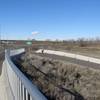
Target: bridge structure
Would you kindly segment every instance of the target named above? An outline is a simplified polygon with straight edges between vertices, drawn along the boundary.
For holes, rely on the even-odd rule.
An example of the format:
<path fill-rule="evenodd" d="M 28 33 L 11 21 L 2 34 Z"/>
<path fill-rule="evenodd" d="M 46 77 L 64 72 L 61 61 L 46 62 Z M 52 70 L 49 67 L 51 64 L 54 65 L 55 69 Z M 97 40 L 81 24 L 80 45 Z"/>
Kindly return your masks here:
<path fill-rule="evenodd" d="M 0 78 L 0 100 L 47 100 L 45 96 L 41 93 L 35 85 L 31 83 L 31 81 L 18 69 L 16 65 L 15 66 L 11 59 L 11 57 L 20 55 L 25 52 L 25 49 L 19 49 L 17 50 L 6 50 L 5 53 L 5 59 L 2 66 L 2 72 Z"/>
<path fill-rule="evenodd" d="M 11 58 L 14 56 L 17 56 L 23 54 L 25 51 L 25 49 L 19 49 L 17 50 L 5 50 L 5 57 L 2 67 L 2 72 L 0 78 L 0 100 L 47 100 L 47 98 L 39 91 L 38 87 L 37 87 L 33 84 L 32 83 L 17 67 L 14 63 L 13 63 Z M 56 55 L 69 57 L 70 58 L 76 59 L 87 62 L 87 61 L 92 63 L 99 64 L 100 66 L 100 59 L 89 57 L 84 56 L 80 55 L 73 54 L 69 53 L 61 52 L 61 51 L 45 50 L 44 51 L 45 52 L 42 52 L 43 50 L 39 49 L 41 50 L 37 50 L 36 53 L 44 53 Z"/>

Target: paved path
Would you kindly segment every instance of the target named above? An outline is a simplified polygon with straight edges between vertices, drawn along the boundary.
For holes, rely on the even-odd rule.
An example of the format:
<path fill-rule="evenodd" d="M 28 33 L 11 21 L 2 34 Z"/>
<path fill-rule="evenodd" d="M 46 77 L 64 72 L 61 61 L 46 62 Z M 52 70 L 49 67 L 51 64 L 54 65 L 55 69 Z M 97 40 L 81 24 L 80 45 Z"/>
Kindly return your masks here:
<path fill-rule="evenodd" d="M 4 71 L 3 73 L 4 69 L 2 72 L 2 66 L 4 59 L 4 52 L 0 52 L 0 100 L 7 100 L 7 98 L 5 97 L 7 97 L 5 93 L 6 91 L 5 81 L 4 76 Z M 1 73 L 2 73 L 2 74 L 1 75 Z"/>
<path fill-rule="evenodd" d="M 37 53 L 35 54 L 43 57 L 51 58 L 55 60 L 61 60 L 71 63 L 80 65 L 86 67 L 88 67 L 96 69 L 100 69 L 100 64 L 98 64 L 86 61 L 80 60 L 79 60 L 72 58 L 61 56 L 50 54 L 45 54 Z"/>
<path fill-rule="evenodd" d="M 3 73 L 5 73 L 5 69 L 3 68 L 2 74 L 0 76 L 0 100 L 8 100 L 7 97 L 7 87 L 5 78 L 5 74 Z"/>
<path fill-rule="evenodd" d="M 4 52 L 3 52 L 1 53 L 0 54 L 0 100 L 8 100 L 7 96 L 8 97 L 7 95 L 8 87 L 6 83 L 6 79 L 5 74 L 4 74 L 6 70 L 5 69 L 4 67 L 2 68 L 3 65 L 5 66 L 4 64 L 6 63 L 3 64 L 4 59 Z"/>

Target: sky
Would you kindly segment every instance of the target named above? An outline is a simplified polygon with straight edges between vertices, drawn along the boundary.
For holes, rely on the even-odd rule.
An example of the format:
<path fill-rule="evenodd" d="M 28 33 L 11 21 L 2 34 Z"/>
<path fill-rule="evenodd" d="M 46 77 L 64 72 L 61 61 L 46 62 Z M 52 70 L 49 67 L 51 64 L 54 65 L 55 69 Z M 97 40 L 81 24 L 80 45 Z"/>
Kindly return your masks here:
<path fill-rule="evenodd" d="M 81 37 L 87 38 L 100 37 L 100 0 L 0 0 L 0 31 L 2 39 L 38 39 L 42 40 L 47 39 L 64 39 L 62 40 L 68 39 L 72 39 L 83 38 Z"/>

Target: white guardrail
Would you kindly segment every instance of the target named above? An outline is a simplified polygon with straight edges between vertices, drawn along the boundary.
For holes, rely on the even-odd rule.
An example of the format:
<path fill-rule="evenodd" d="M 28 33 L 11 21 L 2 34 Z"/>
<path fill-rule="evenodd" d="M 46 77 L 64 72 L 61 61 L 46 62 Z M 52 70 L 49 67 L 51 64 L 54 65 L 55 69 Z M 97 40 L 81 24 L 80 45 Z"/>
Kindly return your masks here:
<path fill-rule="evenodd" d="M 8 100 L 47 100 L 45 97 L 38 89 L 34 84 L 32 84 L 30 80 L 28 80 L 26 76 L 18 69 L 16 65 L 15 66 L 11 59 L 11 56 L 15 56 L 23 53 L 26 51 L 24 49 L 20 49 L 18 50 L 11 50 L 13 51 L 7 50 L 5 52 L 5 60 L 4 62 L 6 66 L 3 67 L 6 67 L 6 73 L 4 74 L 8 74 L 5 76 L 7 76 L 7 80 L 6 80 L 9 85 L 10 89 L 10 90 L 9 92 L 8 90 L 8 95 L 10 91 L 11 93 L 12 96 L 9 97 Z"/>
<path fill-rule="evenodd" d="M 76 59 L 79 60 L 86 61 L 98 64 L 100 64 L 100 59 L 95 58 L 81 55 L 70 53 L 60 51 L 48 50 L 44 49 L 46 50 L 40 49 L 35 52 L 37 53 L 43 53 L 52 54 L 56 55 L 63 56 Z"/>

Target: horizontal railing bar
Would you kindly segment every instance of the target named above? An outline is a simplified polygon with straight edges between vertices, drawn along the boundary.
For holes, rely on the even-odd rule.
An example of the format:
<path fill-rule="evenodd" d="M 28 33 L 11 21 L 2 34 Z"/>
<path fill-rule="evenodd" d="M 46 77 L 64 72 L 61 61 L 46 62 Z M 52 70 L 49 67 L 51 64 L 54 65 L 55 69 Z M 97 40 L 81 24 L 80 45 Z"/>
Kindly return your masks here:
<path fill-rule="evenodd" d="M 8 50 L 5 51 L 5 59 L 8 64 L 9 64 L 9 68 L 10 66 L 12 70 L 16 75 L 18 77 L 20 81 L 23 85 L 29 94 L 31 98 L 32 96 L 32 100 L 47 100 L 45 96 L 39 91 L 37 87 L 33 84 L 32 83 L 22 72 L 18 69 L 16 65 L 14 65 L 14 63 L 12 61 L 10 56 L 12 56 L 20 54 L 24 52 L 24 50 L 23 48 L 20 52 L 20 49 L 17 53 L 17 50 L 16 50 L 12 52 L 11 52 Z M 18 79 L 14 79 L 17 81 L 18 81 Z M 20 88 L 20 93 L 21 91 L 21 86 Z M 20 95 L 21 97 L 21 92 Z M 12 53 L 14 54 L 11 54 Z"/>

